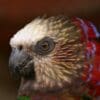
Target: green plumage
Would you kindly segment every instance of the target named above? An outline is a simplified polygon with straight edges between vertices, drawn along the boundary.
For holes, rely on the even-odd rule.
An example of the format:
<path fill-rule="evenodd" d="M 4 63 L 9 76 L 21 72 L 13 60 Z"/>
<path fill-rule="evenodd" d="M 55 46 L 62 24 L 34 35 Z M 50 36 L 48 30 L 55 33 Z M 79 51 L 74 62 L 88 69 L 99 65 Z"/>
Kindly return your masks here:
<path fill-rule="evenodd" d="M 20 96 L 16 99 L 19 100 L 31 100 L 29 96 Z"/>

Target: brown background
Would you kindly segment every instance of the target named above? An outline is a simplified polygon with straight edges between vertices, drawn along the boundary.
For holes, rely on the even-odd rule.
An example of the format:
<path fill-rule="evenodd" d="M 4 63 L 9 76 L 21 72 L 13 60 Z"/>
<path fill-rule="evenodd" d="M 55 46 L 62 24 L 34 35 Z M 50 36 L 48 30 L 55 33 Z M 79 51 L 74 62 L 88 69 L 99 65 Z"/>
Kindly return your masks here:
<path fill-rule="evenodd" d="M 17 92 L 18 82 L 14 81 L 11 77 L 9 73 L 8 64 L 8 60 L 10 51 L 9 42 L 10 37 L 19 29 L 29 22 L 35 17 L 39 15 L 47 14 L 48 15 L 53 15 L 64 14 L 70 16 L 77 16 L 91 20 L 98 28 L 100 31 L 100 0 L 0 0 L 0 100 L 17 100 L 15 99 Z"/>

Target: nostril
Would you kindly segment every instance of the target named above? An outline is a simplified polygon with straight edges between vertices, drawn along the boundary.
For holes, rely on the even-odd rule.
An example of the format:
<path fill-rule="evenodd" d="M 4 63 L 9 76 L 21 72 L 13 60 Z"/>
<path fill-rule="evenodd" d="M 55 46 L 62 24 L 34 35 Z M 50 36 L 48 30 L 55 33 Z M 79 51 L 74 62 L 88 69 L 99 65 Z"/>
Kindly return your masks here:
<path fill-rule="evenodd" d="M 20 52 L 23 48 L 23 46 L 21 45 L 20 46 L 19 44 L 18 49 Z"/>

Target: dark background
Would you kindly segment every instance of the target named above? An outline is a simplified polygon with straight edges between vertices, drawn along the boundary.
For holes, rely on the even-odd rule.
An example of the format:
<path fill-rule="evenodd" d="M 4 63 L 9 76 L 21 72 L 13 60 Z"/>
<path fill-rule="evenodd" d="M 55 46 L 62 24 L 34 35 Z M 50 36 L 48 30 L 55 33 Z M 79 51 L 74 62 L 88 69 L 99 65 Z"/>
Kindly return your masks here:
<path fill-rule="evenodd" d="M 39 15 L 43 15 L 46 14 L 50 16 L 51 15 L 55 15 L 62 14 L 70 16 L 77 16 L 91 20 L 97 27 L 100 32 L 100 0 L 0 0 L 0 100 L 15 100 L 17 92 L 18 84 L 18 82 L 12 79 L 9 72 L 8 64 L 8 60 L 10 52 L 9 41 L 10 37 L 15 33 L 22 27 L 27 23 L 29 22 L 35 17 Z"/>

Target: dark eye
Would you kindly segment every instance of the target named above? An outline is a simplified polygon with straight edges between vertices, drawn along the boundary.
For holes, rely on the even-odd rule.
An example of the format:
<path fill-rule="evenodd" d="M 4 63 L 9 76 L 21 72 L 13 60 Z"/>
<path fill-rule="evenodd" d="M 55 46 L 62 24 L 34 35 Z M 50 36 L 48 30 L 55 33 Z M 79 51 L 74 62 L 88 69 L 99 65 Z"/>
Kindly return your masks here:
<path fill-rule="evenodd" d="M 55 45 L 55 44 L 52 38 L 46 37 L 40 41 L 39 40 L 35 46 L 35 52 L 40 55 L 46 55 L 52 51 L 54 49 Z"/>

